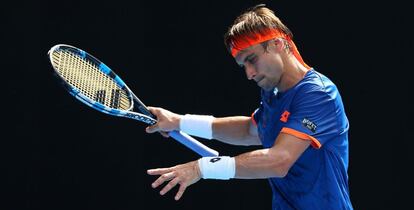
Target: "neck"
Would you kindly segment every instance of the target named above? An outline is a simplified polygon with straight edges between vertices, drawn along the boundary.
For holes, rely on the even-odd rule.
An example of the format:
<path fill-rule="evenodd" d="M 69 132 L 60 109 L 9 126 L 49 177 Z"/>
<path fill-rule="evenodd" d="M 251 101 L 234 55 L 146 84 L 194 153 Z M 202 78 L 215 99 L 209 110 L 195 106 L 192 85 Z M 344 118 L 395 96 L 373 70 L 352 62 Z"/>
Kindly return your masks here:
<path fill-rule="evenodd" d="M 286 64 L 285 62 L 284 67 L 285 70 L 281 76 L 280 81 L 281 79 L 280 85 L 281 83 L 280 87 L 278 87 L 279 91 L 283 92 L 291 88 L 296 85 L 299 81 L 303 79 L 304 76 L 309 69 L 308 69 L 299 62 L 294 56 L 290 54 L 286 60 Z"/>

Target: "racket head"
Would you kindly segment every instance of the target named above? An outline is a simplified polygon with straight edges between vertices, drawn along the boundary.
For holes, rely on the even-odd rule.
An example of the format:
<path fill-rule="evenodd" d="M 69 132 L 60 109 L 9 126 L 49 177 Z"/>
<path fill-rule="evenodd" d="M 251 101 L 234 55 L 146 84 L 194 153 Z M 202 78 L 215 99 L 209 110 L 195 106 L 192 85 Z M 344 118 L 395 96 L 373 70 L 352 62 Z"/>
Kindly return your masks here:
<path fill-rule="evenodd" d="M 64 44 L 59 44 L 52 47 L 48 53 L 51 64 L 57 76 L 61 80 L 63 85 L 68 92 L 83 103 L 97 110 L 108 114 L 136 119 L 153 125 L 155 120 L 150 117 L 138 113 L 132 112 L 134 105 L 134 98 L 133 94 L 120 77 L 113 72 L 107 65 L 88 53 L 76 47 Z"/>

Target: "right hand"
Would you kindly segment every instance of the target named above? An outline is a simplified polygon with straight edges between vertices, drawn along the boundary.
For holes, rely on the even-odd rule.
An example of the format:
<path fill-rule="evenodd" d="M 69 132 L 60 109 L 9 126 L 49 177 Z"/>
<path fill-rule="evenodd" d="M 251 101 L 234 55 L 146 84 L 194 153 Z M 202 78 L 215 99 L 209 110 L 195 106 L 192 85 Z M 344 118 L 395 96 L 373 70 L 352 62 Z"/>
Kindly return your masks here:
<path fill-rule="evenodd" d="M 183 164 L 177 165 L 173 167 L 153 169 L 147 170 L 148 175 L 159 175 L 158 179 L 152 183 L 152 187 L 155 188 L 161 185 L 166 182 L 168 182 L 159 193 L 163 195 L 179 184 L 178 192 L 176 193 L 175 200 L 179 200 L 181 198 L 187 187 L 197 182 L 201 179 L 201 173 L 199 168 L 198 161 L 193 161 Z"/>
<path fill-rule="evenodd" d="M 162 108 L 156 107 L 147 107 L 150 112 L 154 115 L 156 116 L 158 122 L 156 124 L 149 126 L 146 128 L 146 132 L 149 133 L 159 132 L 165 137 L 169 137 L 168 132 L 171 131 L 175 130 L 179 130 L 180 128 L 179 126 L 182 115 L 177 114 Z"/>

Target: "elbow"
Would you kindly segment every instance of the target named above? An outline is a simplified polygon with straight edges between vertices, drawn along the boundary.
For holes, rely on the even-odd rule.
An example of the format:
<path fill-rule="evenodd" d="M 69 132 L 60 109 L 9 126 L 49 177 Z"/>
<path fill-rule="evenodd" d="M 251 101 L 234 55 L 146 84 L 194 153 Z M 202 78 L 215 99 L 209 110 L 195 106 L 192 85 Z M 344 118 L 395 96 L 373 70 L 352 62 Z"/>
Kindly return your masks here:
<path fill-rule="evenodd" d="M 288 174 L 289 169 L 281 169 L 279 172 L 278 177 L 283 178 Z"/>
<path fill-rule="evenodd" d="M 286 151 L 282 151 L 284 152 L 279 151 L 275 158 L 274 162 L 274 166 L 272 167 L 274 170 L 274 174 L 277 176 L 275 177 L 283 178 L 287 175 L 293 163 L 293 159 L 291 155 Z"/>

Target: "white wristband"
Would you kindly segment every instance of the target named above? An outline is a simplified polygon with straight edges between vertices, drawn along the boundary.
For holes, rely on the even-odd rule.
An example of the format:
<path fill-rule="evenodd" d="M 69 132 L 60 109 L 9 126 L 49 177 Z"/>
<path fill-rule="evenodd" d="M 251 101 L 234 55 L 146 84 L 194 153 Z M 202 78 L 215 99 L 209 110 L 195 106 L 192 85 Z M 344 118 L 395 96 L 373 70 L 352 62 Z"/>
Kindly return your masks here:
<path fill-rule="evenodd" d="M 180 123 L 180 130 L 190 135 L 192 135 L 208 139 L 212 139 L 212 123 L 214 118 L 213 116 L 203 115 L 194 115 L 186 114 L 181 118 Z"/>
<path fill-rule="evenodd" d="M 202 179 L 218 179 L 227 180 L 235 177 L 236 168 L 235 163 L 235 159 L 234 157 L 224 156 L 221 156 L 217 157 L 204 157 L 199 159 L 198 162 L 201 174 Z"/>

